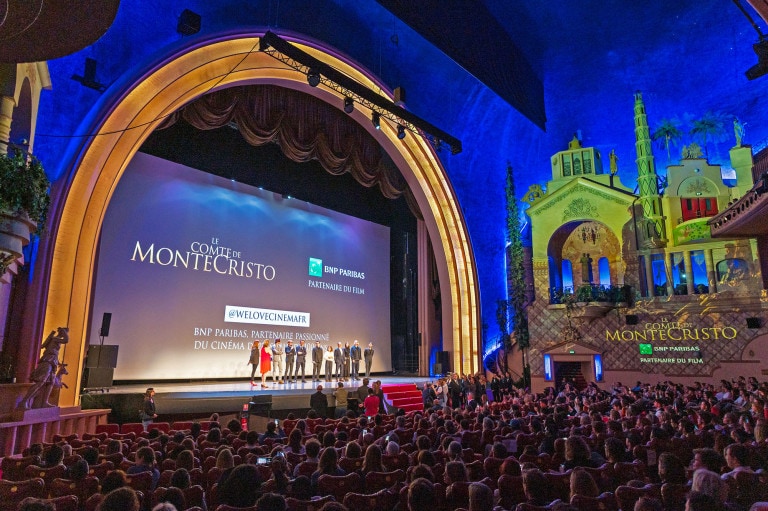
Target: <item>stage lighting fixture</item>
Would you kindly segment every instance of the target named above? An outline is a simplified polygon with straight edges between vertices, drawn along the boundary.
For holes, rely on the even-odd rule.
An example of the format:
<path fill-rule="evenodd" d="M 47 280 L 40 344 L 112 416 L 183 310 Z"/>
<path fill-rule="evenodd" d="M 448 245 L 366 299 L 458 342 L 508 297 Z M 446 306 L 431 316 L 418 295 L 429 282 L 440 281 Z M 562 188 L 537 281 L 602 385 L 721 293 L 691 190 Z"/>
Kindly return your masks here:
<path fill-rule="evenodd" d="M 344 102 L 344 111 L 349 114 L 353 112 L 354 110 L 354 100 L 350 97 L 345 97 Z"/>
<path fill-rule="evenodd" d="M 177 25 L 177 32 L 183 36 L 193 35 L 199 32 L 201 28 L 201 15 L 194 12 L 188 9 L 184 9 L 179 17 Z"/>
<path fill-rule="evenodd" d="M 406 134 L 405 128 L 401 125 L 399 125 L 397 129 L 397 138 L 402 140 L 403 139 L 405 138 Z"/>
<path fill-rule="evenodd" d="M 379 130 L 380 128 L 380 115 L 378 112 L 374 112 L 373 111 L 371 120 L 373 125 L 375 129 Z"/>
<path fill-rule="evenodd" d="M 315 87 L 319 85 L 321 80 L 320 73 L 313 69 L 310 69 L 307 75 L 307 80 L 309 85 L 313 87 Z"/>

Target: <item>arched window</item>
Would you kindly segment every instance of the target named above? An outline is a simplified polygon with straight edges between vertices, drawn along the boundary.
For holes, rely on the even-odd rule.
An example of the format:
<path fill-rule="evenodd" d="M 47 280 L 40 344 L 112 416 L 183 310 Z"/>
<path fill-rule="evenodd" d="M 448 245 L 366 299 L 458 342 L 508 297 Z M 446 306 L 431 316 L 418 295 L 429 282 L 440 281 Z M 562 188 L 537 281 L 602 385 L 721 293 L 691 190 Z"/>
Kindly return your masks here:
<path fill-rule="evenodd" d="M 610 265 L 608 259 L 605 257 L 601 257 L 598 261 L 599 281 L 600 285 L 608 287 L 611 285 L 610 270 Z"/>

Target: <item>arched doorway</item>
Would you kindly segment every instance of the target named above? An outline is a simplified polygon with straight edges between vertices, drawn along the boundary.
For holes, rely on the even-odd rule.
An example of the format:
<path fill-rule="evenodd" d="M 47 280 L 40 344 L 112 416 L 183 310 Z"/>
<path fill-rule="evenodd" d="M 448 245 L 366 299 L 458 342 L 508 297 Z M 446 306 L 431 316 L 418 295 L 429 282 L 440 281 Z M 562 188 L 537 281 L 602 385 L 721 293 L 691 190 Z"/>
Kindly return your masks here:
<path fill-rule="evenodd" d="M 86 335 L 93 281 L 94 262 L 102 222 L 111 196 L 126 166 L 143 142 L 164 118 L 186 103 L 211 91 L 239 84 L 263 83 L 300 90 L 334 105 L 342 105 L 340 93 L 320 87 L 309 87 L 305 76 L 258 51 L 259 39 L 254 33 L 230 33 L 219 37 L 189 42 L 175 48 L 151 66 L 115 85 L 113 95 L 104 99 L 86 127 L 88 133 L 97 133 L 72 150 L 70 171 L 56 205 L 57 224 L 53 242 L 44 255 L 50 261 L 50 274 L 45 313 L 44 332 L 63 324 L 69 326 L 71 339 L 64 362 L 79 368 L 87 344 Z M 452 352 L 452 367 L 466 373 L 476 372 L 480 363 L 480 324 L 476 269 L 465 223 L 446 174 L 430 145 L 420 136 L 398 140 L 396 126 L 382 120 L 381 130 L 374 131 L 369 120 L 370 112 L 357 109 L 350 115 L 374 135 L 402 173 L 425 217 L 425 226 L 434 247 L 442 295 L 443 349 Z M 354 65 L 322 45 L 293 37 L 292 42 L 307 52 L 374 90 L 382 90 L 381 85 Z M 61 405 L 77 404 L 80 384 L 79 380 L 61 393 Z"/>

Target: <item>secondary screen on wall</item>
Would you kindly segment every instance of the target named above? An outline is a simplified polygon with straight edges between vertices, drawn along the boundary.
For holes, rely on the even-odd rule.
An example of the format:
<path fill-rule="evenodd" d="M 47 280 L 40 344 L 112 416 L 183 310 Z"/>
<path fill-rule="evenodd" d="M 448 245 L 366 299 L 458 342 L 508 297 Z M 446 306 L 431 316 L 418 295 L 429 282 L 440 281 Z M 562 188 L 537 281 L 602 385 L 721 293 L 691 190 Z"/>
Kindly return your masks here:
<path fill-rule="evenodd" d="M 390 336 L 389 228 L 143 154 L 139 152 L 127 167 L 109 203 L 101 233 L 92 313 L 91 344 L 97 344 L 103 312 L 113 314 L 107 343 L 120 345 L 114 377 L 118 380 L 152 380 L 250 377 L 249 353 L 253 340 L 293 339 L 294 344 L 303 339 L 308 347 L 359 341 L 362 348 L 373 342 L 375 351 L 373 371 L 391 371 Z M 311 357 L 307 357 L 307 370 L 311 375 Z"/>

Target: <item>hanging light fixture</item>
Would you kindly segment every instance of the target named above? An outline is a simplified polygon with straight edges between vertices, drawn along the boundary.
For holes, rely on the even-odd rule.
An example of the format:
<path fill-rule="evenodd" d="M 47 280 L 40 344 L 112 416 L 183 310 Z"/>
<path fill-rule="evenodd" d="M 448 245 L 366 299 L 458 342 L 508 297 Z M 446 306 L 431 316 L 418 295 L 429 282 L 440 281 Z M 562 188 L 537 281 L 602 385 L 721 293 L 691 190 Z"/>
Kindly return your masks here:
<path fill-rule="evenodd" d="M 373 125 L 375 129 L 380 130 L 380 115 L 378 112 L 374 112 L 373 111 L 371 120 Z"/>

